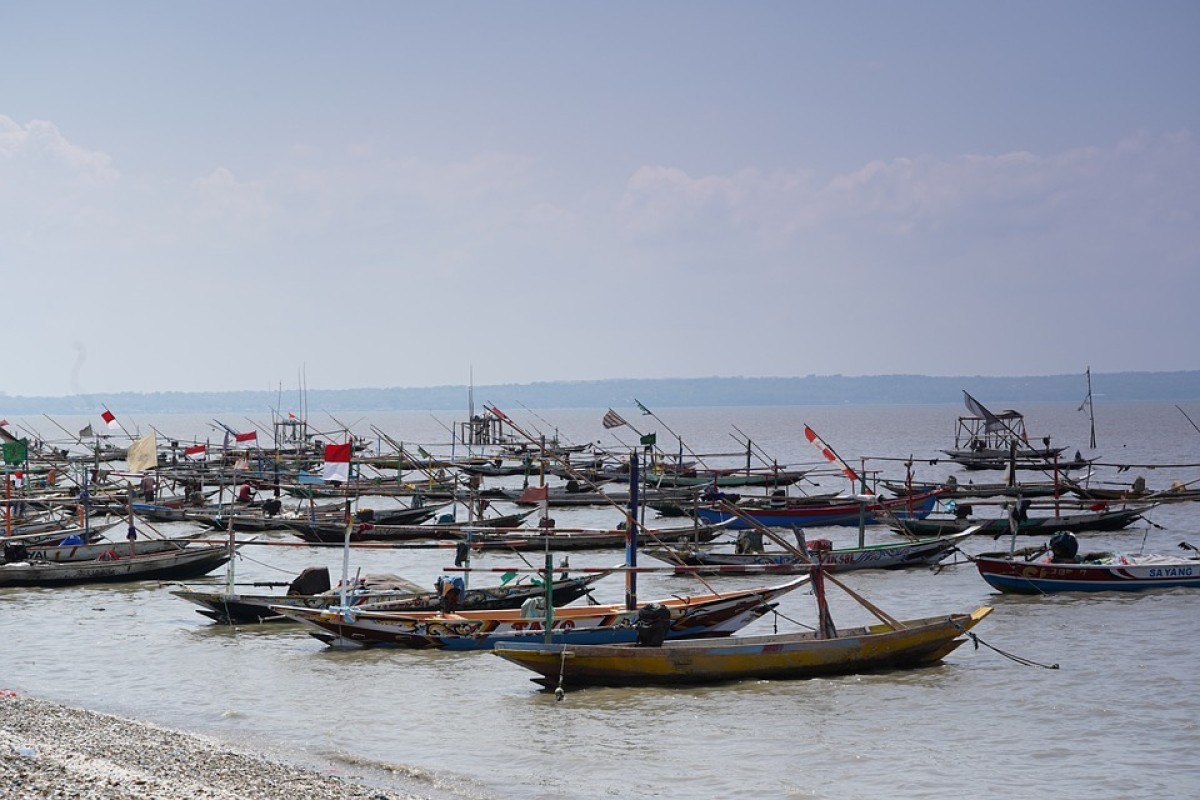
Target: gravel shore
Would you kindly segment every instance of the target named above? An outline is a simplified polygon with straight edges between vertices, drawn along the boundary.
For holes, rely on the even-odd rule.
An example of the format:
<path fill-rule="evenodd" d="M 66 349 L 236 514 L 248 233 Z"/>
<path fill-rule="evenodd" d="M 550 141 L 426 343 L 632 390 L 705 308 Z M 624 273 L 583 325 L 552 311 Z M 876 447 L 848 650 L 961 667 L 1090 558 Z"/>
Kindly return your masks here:
<path fill-rule="evenodd" d="M 13 800 L 56 798 L 87 800 L 258 800 L 420 800 L 414 796 L 349 782 L 333 776 L 281 763 L 196 736 L 114 716 L 71 708 L 5 691 L 0 693 L 0 797 Z"/>

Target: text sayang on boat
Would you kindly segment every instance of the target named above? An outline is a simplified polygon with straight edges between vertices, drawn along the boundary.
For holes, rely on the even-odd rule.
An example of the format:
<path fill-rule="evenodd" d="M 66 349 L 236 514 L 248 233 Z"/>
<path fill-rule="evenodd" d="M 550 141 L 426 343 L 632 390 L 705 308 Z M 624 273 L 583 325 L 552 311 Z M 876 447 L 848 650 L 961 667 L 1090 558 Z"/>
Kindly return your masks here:
<path fill-rule="evenodd" d="M 1062 592 L 1136 591 L 1159 588 L 1200 588 L 1200 559 L 1191 545 L 1182 542 L 1179 547 L 1192 551 L 1190 556 L 1101 552 L 1078 555 L 1078 541 L 1067 531 L 1051 537 L 1048 547 L 1024 555 L 1017 553 L 1007 555 L 987 554 L 974 557 L 979 574 L 993 587 L 1003 592 L 1021 594 L 1044 594 Z"/>

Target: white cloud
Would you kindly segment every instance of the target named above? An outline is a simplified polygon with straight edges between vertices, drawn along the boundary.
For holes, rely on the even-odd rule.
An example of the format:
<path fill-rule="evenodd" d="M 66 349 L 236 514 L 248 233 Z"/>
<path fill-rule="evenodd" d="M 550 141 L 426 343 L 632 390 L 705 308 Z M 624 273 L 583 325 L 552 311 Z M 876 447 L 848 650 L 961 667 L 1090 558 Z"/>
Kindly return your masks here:
<path fill-rule="evenodd" d="M 79 186 L 108 184 L 117 180 L 119 176 L 106 153 L 88 150 L 67 140 L 53 123 L 37 119 L 23 126 L 6 116 L 0 115 L 0 166 L 5 182 L 12 180 L 22 172 L 30 176 L 36 169 L 43 180 L 48 170 L 53 176 Z"/>
<path fill-rule="evenodd" d="M 646 166 L 633 173 L 617 206 L 624 231 L 633 238 L 712 236 L 714 224 L 727 234 L 750 235 L 760 246 L 775 247 L 781 238 L 803 237 L 813 233 L 891 237 L 993 231 L 1005 235 L 1032 227 L 1043 230 L 1108 220 L 1093 233 L 1108 237 L 1132 226 L 1173 227 L 1177 235 L 1195 239 L 1183 226 L 1193 222 L 1200 197 L 1200 154 L 1191 138 L 1185 135 L 1152 137 L 1141 134 L 1110 147 L 1085 147 L 1043 156 L 1025 152 L 945 158 L 926 156 L 869 162 L 853 172 L 836 175 L 819 185 L 809 171 L 763 175 L 750 169 L 727 175 L 692 176 L 677 167 Z"/>

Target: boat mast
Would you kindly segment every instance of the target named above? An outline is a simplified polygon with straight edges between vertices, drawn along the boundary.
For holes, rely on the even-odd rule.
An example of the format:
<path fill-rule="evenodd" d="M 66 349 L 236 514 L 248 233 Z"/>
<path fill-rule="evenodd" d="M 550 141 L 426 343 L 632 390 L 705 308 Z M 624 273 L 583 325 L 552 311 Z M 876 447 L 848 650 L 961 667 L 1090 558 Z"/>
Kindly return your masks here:
<path fill-rule="evenodd" d="M 1086 372 L 1088 392 L 1085 402 L 1088 408 L 1090 421 L 1090 448 L 1094 450 L 1096 447 L 1096 442 L 1093 398 L 1090 371 L 1090 366 L 1088 366 Z"/>

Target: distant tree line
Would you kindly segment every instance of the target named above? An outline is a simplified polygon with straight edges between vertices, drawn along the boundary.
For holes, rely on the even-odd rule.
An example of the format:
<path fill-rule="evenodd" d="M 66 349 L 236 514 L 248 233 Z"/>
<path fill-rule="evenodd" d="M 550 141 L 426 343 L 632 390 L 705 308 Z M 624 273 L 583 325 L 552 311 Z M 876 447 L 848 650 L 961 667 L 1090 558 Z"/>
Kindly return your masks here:
<path fill-rule="evenodd" d="M 654 379 L 616 379 L 475 386 L 477 407 L 490 402 L 502 407 L 522 404 L 531 408 L 576 408 L 629 407 L 635 397 L 649 407 L 719 407 L 723 406 L 961 404 L 963 388 L 990 406 L 1039 402 L 1082 402 L 1088 390 L 1082 373 L 1072 375 L 1000 377 L 975 376 L 939 377 L 915 375 L 853 376 L 836 375 L 783 378 L 729 377 Z M 229 412 L 263 413 L 282 404 L 281 413 L 299 411 L 299 392 L 233 391 L 225 392 L 162 392 L 54 397 L 15 397 L 0 394 L 0 414 L 95 414 L 98 401 L 129 413 L 206 413 Z M 467 385 L 409 388 L 310 389 L 307 394 L 308 407 L 331 411 L 386 411 L 466 409 L 468 402 Z M 1093 395 L 1098 402 L 1184 402 L 1200 400 L 1200 371 L 1092 373 Z"/>

